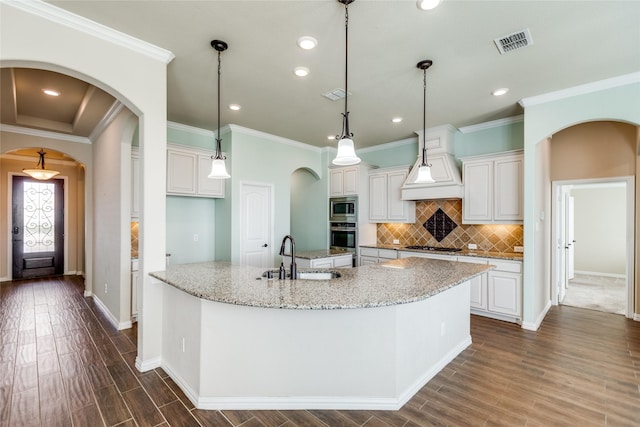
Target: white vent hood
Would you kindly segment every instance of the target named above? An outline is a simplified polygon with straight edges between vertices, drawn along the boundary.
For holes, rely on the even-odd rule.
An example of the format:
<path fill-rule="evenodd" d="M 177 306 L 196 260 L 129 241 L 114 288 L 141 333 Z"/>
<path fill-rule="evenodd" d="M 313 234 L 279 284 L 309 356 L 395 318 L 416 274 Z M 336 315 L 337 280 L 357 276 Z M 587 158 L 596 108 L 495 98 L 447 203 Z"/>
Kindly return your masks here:
<path fill-rule="evenodd" d="M 416 161 L 402 187 L 402 200 L 458 199 L 463 197 L 463 188 L 460 169 L 456 160 L 452 153 L 453 149 L 453 139 L 456 129 L 448 124 L 427 130 L 426 141 L 428 163 L 432 165 L 431 173 L 435 183 L 415 183 L 419 167 L 422 161 L 422 146 L 424 139 L 421 131 L 417 131 L 419 139 L 419 153 Z"/>

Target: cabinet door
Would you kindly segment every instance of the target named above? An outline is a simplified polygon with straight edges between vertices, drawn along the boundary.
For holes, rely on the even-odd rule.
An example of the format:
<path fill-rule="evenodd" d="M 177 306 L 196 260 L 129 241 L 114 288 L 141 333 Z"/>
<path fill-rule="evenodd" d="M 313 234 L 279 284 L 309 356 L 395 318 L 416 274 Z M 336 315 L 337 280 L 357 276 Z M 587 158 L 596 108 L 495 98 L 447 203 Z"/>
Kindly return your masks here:
<path fill-rule="evenodd" d="M 332 257 L 333 261 L 333 267 L 338 268 L 352 268 L 353 266 L 353 255 L 348 255 L 350 256 L 346 256 Z"/>
<path fill-rule="evenodd" d="M 225 187 L 225 179 L 209 179 L 208 175 L 210 172 L 212 160 L 210 156 L 202 155 L 198 155 L 198 166 L 197 170 L 198 174 L 197 179 L 197 194 L 199 195 L 211 197 L 224 197 Z"/>
<path fill-rule="evenodd" d="M 343 195 L 358 195 L 358 182 L 359 166 L 344 168 L 343 173 Z"/>
<path fill-rule="evenodd" d="M 400 251 L 398 253 L 398 257 L 401 258 L 416 257 L 421 258 L 434 259 L 450 261 L 457 261 L 457 257 L 455 256 L 443 254 L 435 254 L 422 252 Z"/>
<path fill-rule="evenodd" d="M 195 195 L 196 191 L 196 177 L 197 159 L 195 154 L 173 150 L 167 150 L 167 193 L 174 193 Z"/>
<path fill-rule="evenodd" d="M 492 197 L 493 189 L 493 161 L 477 162 L 465 164 L 463 168 L 464 178 L 463 220 L 463 223 L 479 223 L 492 221 L 492 215 L 493 201 Z"/>
<path fill-rule="evenodd" d="M 315 268 L 333 268 L 334 266 L 333 259 L 331 258 L 319 258 L 317 259 L 312 259 L 310 263 L 310 267 Z"/>
<path fill-rule="evenodd" d="M 407 171 L 400 171 L 398 172 L 390 172 L 387 176 L 387 217 L 390 221 L 415 221 L 415 214 L 412 220 L 409 210 L 412 205 L 415 213 L 415 203 L 401 200 L 401 188 L 407 176 Z"/>
<path fill-rule="evenodd" d="M 340 196 L 344 195 L 344 174 L 342 169 L 331 169 L 330 172 L 330 196 Z"/>
<path fill-rule="evenodd" d="M 371 265 L 377 264 L 378 263 L 378 259 L 377 258 L 361 256 L 360 259 L 360 266 Z"/>
<path fill-rule="evenodd" d="M 472 278 L 470 282 L 470 307 L 479 309 L 483 310 L 487 310 L 487 273 L 484 273 L 479 276 Z"/>
<path fill-rule="evenodd" d="M 369 175 L 369 218 L 370 222 L 384 222 L 387 218 L 387 200 L 388 196 L 387 185 L 387 175 L 384 174 Z"/>
<path fill-rule="evenodd" d="M 140 273 L 137 271 L 131 273 L 131 311 L 132 317 L 137 318 L 139 311 L 139 302 L 138 293 Z"/>
<path fill-rule="evenodd" d="M 521 313 L 521 274 L 515 273 L 496 271 L 490 271 L 488 274 L 488 310 L 494 312 L 513 316 L 520 317 Z"/>
<path fill-rule="evenodd" d="M 494 166 L 494 220 L 499 221 L 523 221 L 523 158 L 519 156 L 514 158 L 496 160 Z"/>
<path fill-rule="evenodd" d="M 131 164 L 131 216 L 136 218 L 139 217 L 140 211 L 140 161 L 138 153 L 132 155 Z"/>

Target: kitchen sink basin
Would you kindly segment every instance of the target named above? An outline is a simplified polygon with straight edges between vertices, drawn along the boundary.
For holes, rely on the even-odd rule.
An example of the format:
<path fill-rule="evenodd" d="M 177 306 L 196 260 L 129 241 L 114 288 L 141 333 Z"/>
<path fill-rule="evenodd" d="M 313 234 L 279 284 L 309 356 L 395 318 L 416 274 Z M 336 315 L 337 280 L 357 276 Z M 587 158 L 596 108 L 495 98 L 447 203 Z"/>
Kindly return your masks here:
<path fill-rule="evenodd" d="M 330 280 L 342 277 L 340 273 L 336 271 L 298 271 L 297 279 L 302 280 Z M 277 280 L 279 271 L 277 270 L 266 270 L 259 279 L 273 279 Z M 286 273 L 286 279 L 291 279 L 289 272 Z"/>

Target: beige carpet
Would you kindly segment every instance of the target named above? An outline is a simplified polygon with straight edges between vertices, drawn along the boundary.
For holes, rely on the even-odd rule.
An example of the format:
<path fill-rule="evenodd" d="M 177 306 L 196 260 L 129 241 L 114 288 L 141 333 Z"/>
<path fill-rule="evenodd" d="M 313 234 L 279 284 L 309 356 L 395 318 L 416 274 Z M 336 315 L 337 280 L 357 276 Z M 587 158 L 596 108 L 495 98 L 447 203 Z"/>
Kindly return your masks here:
<path fill-rule="evenodd" d="M 627 297 L 625 283 L 626 279 L 622 278 L 613 278 L 591 275 L 576 274 L 575 278 L 570 280 L 568 288 L 564 299 L 560 304 L 619 314 L 625 314 L 626 301 Z"/>

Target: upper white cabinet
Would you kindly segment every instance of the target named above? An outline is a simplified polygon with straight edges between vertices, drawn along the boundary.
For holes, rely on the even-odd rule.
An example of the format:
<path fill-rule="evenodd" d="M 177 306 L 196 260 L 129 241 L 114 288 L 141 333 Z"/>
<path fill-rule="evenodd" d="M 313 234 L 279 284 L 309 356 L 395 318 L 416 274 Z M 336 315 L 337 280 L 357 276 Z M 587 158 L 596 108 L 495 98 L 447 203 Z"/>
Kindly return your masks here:
<path fill-rule="evenodd" d="M 357 165 L 355 166 L 349 166 L 330 169 L 330 197 L 337 197 L 351 195 L 358 195 L 359 187 L 361 165 Z"/>
<path fill-rule="evenodd" d="M 408 168 L 404 168 L 381 169 L 370 172 L 369 177 L 369 221 L 377 223 L 415 223 L 415 201 L 408 201 L 402 200 L 402 186 L 408 174 Z"/>
<path fill-rule="evenodd" d="M 462 222 L 466 224 L 511 223 L 522 223 L 523 217 L 523 155 L 520 151 L 496 155 L 463 158 L 463 179 L 464 183 L 463 214 Z"/>
<path fill-rule="evenodd" d="M 131 218 L 138 218 L 140 214 L 140 164 L 139 149 L 136 147 L 132 147 L 131 158 Z"/>
<path fill-rule="evenodd" d="M 212 152 L 201 150 L 197 150 L 181 146 L 173 145 L 168 145 L 167 152 L 167 194 L 172 195 L 201 197 L 222 198 L 224 197 L 225 180 L 207 178 L 210 171 Z"/>

